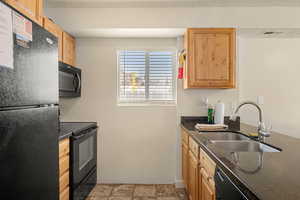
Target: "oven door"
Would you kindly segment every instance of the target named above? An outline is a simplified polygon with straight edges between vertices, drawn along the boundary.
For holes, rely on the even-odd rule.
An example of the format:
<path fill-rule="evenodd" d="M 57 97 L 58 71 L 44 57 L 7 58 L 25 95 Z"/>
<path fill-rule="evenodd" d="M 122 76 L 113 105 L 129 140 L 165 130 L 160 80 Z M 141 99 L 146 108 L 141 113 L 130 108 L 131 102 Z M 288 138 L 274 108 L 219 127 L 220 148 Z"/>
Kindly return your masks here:
<path fill-rule="evenodd" d="M 72 188 L 76 189 L 78 186 L 86 177 L 96 166 L 97 160 L 97 130 L 98 129 L 94 128 L 89 130 L 78 136 L 72 136 L 71 139 L 71 146 L 72 150 L 71 154 L 72 164 L 72 178 L 71 185 L 72 183 Z"/>
<path fill-rule="evenodd" d="M 63 63 L 60 63 L 59 66 L 59 96 L 62 97 L 80 97 L 81 95 L 81 70 L 77 68 L 70 66 L 67 65 Z"/>
<path fill-rule="evenodd" d="M 86 200 L 87 196 L 88 196 L 95 186 L 97 181 L 97 177 L 96 168 L 92 170 L 87 176 L 80 184 L 76 189 L 72 190 L 71 195 L 71 200 Z"/>

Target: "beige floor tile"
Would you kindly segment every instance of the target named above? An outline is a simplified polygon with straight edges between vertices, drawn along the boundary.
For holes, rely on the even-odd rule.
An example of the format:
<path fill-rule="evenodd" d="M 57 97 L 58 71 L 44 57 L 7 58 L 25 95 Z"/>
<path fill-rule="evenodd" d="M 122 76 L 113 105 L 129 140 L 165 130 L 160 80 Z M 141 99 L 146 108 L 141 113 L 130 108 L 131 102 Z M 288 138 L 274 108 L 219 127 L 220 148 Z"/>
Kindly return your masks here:
<path fill-rule="evenodd" d="M 155 197 L 156 195 L 156 189 L 154 185 L 136 185 L 134 193 L 134 197 Z"/>
<path fill-rule="evenodd" d="M 174 185 L 170 184 L 162 184 L 164 185 L 158 184 L 160 185 L 156 185 L 157 195 L 159 197 L 175 197 L 177 196 L 176 191 Z"/>
<path fill-rule="evenodd" d="M 133 200 L 157 200 L 157 198 L 155 197 L 134 197 Z"/>
<path fill-rule="evenodd" d="M 98 184 L 98 186 L 97 184 L 91 193 L 90 196 L 105 197 L 109 197 L 111 194 L 113 187 L 112 185 L 108 185 Z"/>
<path fill-rule="evenodd" d="M 132 197 L 118 197 L 112 196 L 107 199 L 109 200 L 132 200 Z"/>
<path fill-rule="evenodd" d="M 118 185 L 114 186 L 113 190 L 112 191 L 112 196 L 120 196 L 124 197 L 133 196 L 133 192 L 135 187 L 134 185 L 123 184 L 125 185 Z"/>
<path fill-rule="evenodd" d="M 179 198 L 177 197 L 158 197 L 157 200 L 179 200 Z"/>
<path fill-rule="evenodd" d="M 94 196 L 90 196 L 85 200 L 108 200 L 108 197 Z"/>

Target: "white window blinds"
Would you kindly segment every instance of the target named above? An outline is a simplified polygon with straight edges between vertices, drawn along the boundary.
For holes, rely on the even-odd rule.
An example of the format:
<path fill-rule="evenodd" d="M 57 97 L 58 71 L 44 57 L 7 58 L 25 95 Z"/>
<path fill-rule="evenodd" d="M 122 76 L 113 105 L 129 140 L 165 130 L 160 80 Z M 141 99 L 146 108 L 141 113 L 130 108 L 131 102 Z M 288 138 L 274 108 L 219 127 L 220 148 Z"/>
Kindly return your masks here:
<path fill-rule="evenodd" d="M 119 78 L 119 103 L 175 103 L 175 90 L 174 67 L 175 53 L 171 51 L 119 51 L 118 54 Z"/>

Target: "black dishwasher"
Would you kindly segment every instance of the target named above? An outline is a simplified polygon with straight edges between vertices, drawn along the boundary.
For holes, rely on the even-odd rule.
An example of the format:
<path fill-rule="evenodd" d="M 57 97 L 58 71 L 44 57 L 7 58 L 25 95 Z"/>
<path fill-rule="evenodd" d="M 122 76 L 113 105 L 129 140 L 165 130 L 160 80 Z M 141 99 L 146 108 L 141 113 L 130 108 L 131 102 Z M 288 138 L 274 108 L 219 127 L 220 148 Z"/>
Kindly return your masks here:
<path fill-rule="evenodd" d="M 245 196 L 237 187 L 227 176 L 221 169 L 217 168 L 216 169 L 214 179 L 215 179 L 216 191 L 216 200 L 248 200 Z"/>

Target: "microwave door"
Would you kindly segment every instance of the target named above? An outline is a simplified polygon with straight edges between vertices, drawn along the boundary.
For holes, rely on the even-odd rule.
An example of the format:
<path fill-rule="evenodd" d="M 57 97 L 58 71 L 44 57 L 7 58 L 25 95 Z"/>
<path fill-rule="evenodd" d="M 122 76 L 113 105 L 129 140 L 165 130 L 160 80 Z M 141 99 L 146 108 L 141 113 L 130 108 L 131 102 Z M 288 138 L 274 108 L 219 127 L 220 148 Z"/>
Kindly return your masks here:
<path fill-rule="evenodd" d="M 77 86 L 76 82 L 79 82 L 76 80 L 76 76 L 74 74 L 61 71 L 60 70 L 59 75 L 60 73 L 59 80 L 60 91 L 67 92 L 76 92 L 77 89 L 76 84 Z"/>

